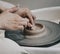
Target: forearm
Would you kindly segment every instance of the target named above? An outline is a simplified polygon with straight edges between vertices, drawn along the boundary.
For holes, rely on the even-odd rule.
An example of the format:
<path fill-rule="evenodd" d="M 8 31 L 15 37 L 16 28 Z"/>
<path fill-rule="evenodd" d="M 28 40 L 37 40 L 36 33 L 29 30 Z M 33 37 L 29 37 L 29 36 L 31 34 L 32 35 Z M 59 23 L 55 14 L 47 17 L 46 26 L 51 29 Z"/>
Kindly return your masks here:
<path fill-rule="evenodd" d="M 14 7 L 16 6 L 12 4 L 4 1 L 0 1 L 0 9 L 4 11 L 13 7 Z"/>

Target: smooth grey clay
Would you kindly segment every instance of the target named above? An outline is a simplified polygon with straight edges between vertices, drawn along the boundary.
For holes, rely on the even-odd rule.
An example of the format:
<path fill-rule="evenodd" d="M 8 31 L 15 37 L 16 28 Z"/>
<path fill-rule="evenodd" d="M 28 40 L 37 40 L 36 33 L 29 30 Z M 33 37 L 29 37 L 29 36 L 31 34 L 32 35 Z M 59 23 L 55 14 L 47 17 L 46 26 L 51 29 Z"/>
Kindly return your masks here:
<path fill-rule="evenodd" d="M 34 47 L 41 46 L 46 46 L 56 44 L 59 40 L 60 42 L 60 25 L 53 22 L 42 20 L 36 20 L 36 23 L 40 25 L 38 26 L 40 30 L 38 30 L 40 31 L 35 34 L 36 33 L 32 33 L 30 31 L 26 31 L 31 33 L 32 34 L 26 35 L 29 33 L 25 34 L 24 33 L 23 31 L 21 34 L 19 34 L 16 33 L 20 33 L 18 32 L 14 33 L 13 31 L 12 33 L 8 31 L 6 32 L 7 37 L 9 36 L 7 34 L 14 34 L 18 34 L 16 35 L 15 38 L 17 39 L 15 40 L 19 45 L 25 46 L 29 46 L 33 47 L 36 46 Z M 19 38 L 16 38 L 17 37 L 19 37 L 17 36 L 22 37 L 20 35 L 24 36 L 23 37 L 22 39 L 18 40 L 16 40 Z M 12 39 L 13 37 L 11 36 L 8 38 Z M 36 26 L 37 26 L 37 25 L 36 24 Z M 44 29 L 43 30 L 43 28 L 44 28 Z M 42 29 L 42 30 L 41 31 L 41 29 Z M 15 39 L 13 39 L 13 40 L 14 40 Z"/>

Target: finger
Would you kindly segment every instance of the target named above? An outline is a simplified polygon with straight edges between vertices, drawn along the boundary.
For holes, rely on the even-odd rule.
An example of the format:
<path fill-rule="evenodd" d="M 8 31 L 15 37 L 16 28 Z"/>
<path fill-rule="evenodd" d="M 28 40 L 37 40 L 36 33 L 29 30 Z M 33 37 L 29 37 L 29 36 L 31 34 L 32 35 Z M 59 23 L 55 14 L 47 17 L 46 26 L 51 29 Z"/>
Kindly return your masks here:
<path fill-rule="evenodd" d="M 20 17 L 17 18 L 12 21 L 21 22 L 25 22 L 23 21 L 29 22 L 29 19 Z"/>
<path fill-rule="evenodd" d="M 27 25 L 29 22 L 30 21 L 26 18 L 24 18 L 23 21 L 20 21 L 22 25 L 25 25 L 23 26 L 27 27 Z"/>
<path fill-rule="evenodd" d="M 9 12 L 13 13 L 17 11 L 19 9 L 17 7 L 13 7 L 13 8 L 6 10 Z"/>
<path fill-rule="evenodd" d="M 27 27 L 27 22 L 20 22 L 19 26 L 20 25 L 24 25 L 22 26 Z"/>
<path fill-rule="evenodd" d="M 20 25 L 21 26 L 14 26 L 13 25 L 12 30 L 24 30 L 24 26 Z"/>
<path fill-rule="evenodd" d="M 20 30 L 24 30 L 24 26 L 20 25 L 22 26 L 18 26 L 19 31 Z"/>
<path fill-rule="evenodd" d="M 21 22 L 24 21 L 30 22 L 28 21 L 30 20 L 26 18 L 22 18 L 18 19 L 20 18 L 16 19 Z"/>
<path fill-rule="evenodd" d="M 30 23 L 29 22 L 27 26 L 29 27 L 32 27 L 32 24 Z"/>
<path fill-rule="evenodd" d="M 20 25 L 27 26 L 27 24 L 29 21 L 27 18 L 23 19 L 23 18 L 19 21 L 18 19 L 17 21 L 15 20 L 11 22 L 11 24 Z"/>
<path fill-rule="evenodd" d="M 21 25 L 27 27 L 27 23 L 29 22 L 23 21 L 21 22 L 13 22 L 14 25 Z"/>
<path fill-rule="evenodd" d="M 24 17 L 24 21 L 29 22 L 29 19 L 25 18 Z"/>
<path fill-rule="evenodd" d="M 19 25 L 15 25 L 9 26 L 9 25 L 4 28 L 7 30 L 24 30 L 24 27 L 22 25 L 18 26 Z"/>
<path fill-rule="evenodd" d="M 27 15 L 32 25 L 34 23 L 33 20 L 32 15 L 29 13 L 27 13 Z"/>

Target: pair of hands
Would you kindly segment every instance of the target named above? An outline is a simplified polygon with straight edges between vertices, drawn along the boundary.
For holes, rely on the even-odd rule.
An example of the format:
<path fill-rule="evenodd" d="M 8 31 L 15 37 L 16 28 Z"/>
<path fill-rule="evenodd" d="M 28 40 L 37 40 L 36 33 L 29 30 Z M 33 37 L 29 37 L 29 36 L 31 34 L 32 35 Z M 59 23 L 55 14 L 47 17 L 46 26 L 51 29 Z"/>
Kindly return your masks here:
<path fill-rule="evenodd" d="M 2 29 L 15 30 L 19 30 L 19 29 L 23 30 L 25 28 L 23 27 L 28 27 L 26 26 L 31 27 L 35 24 L 34 23 L 35 16 L 33 16 L 28 8 L 19 8 L 15 7 L 13 8 L 12 8 L 8 10 L 7 10 L 0 14 L 0 28 Z"/>

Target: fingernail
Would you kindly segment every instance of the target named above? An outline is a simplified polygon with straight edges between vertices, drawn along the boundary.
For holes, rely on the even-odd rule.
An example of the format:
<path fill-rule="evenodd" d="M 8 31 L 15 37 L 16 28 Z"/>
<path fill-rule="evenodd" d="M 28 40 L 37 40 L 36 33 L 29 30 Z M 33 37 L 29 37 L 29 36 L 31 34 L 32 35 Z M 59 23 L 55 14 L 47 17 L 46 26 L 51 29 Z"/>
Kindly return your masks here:
<path fill-rule="evenodd" d="M 28 27 L 32 27 L 32 24 L 28 23 Z"/>

